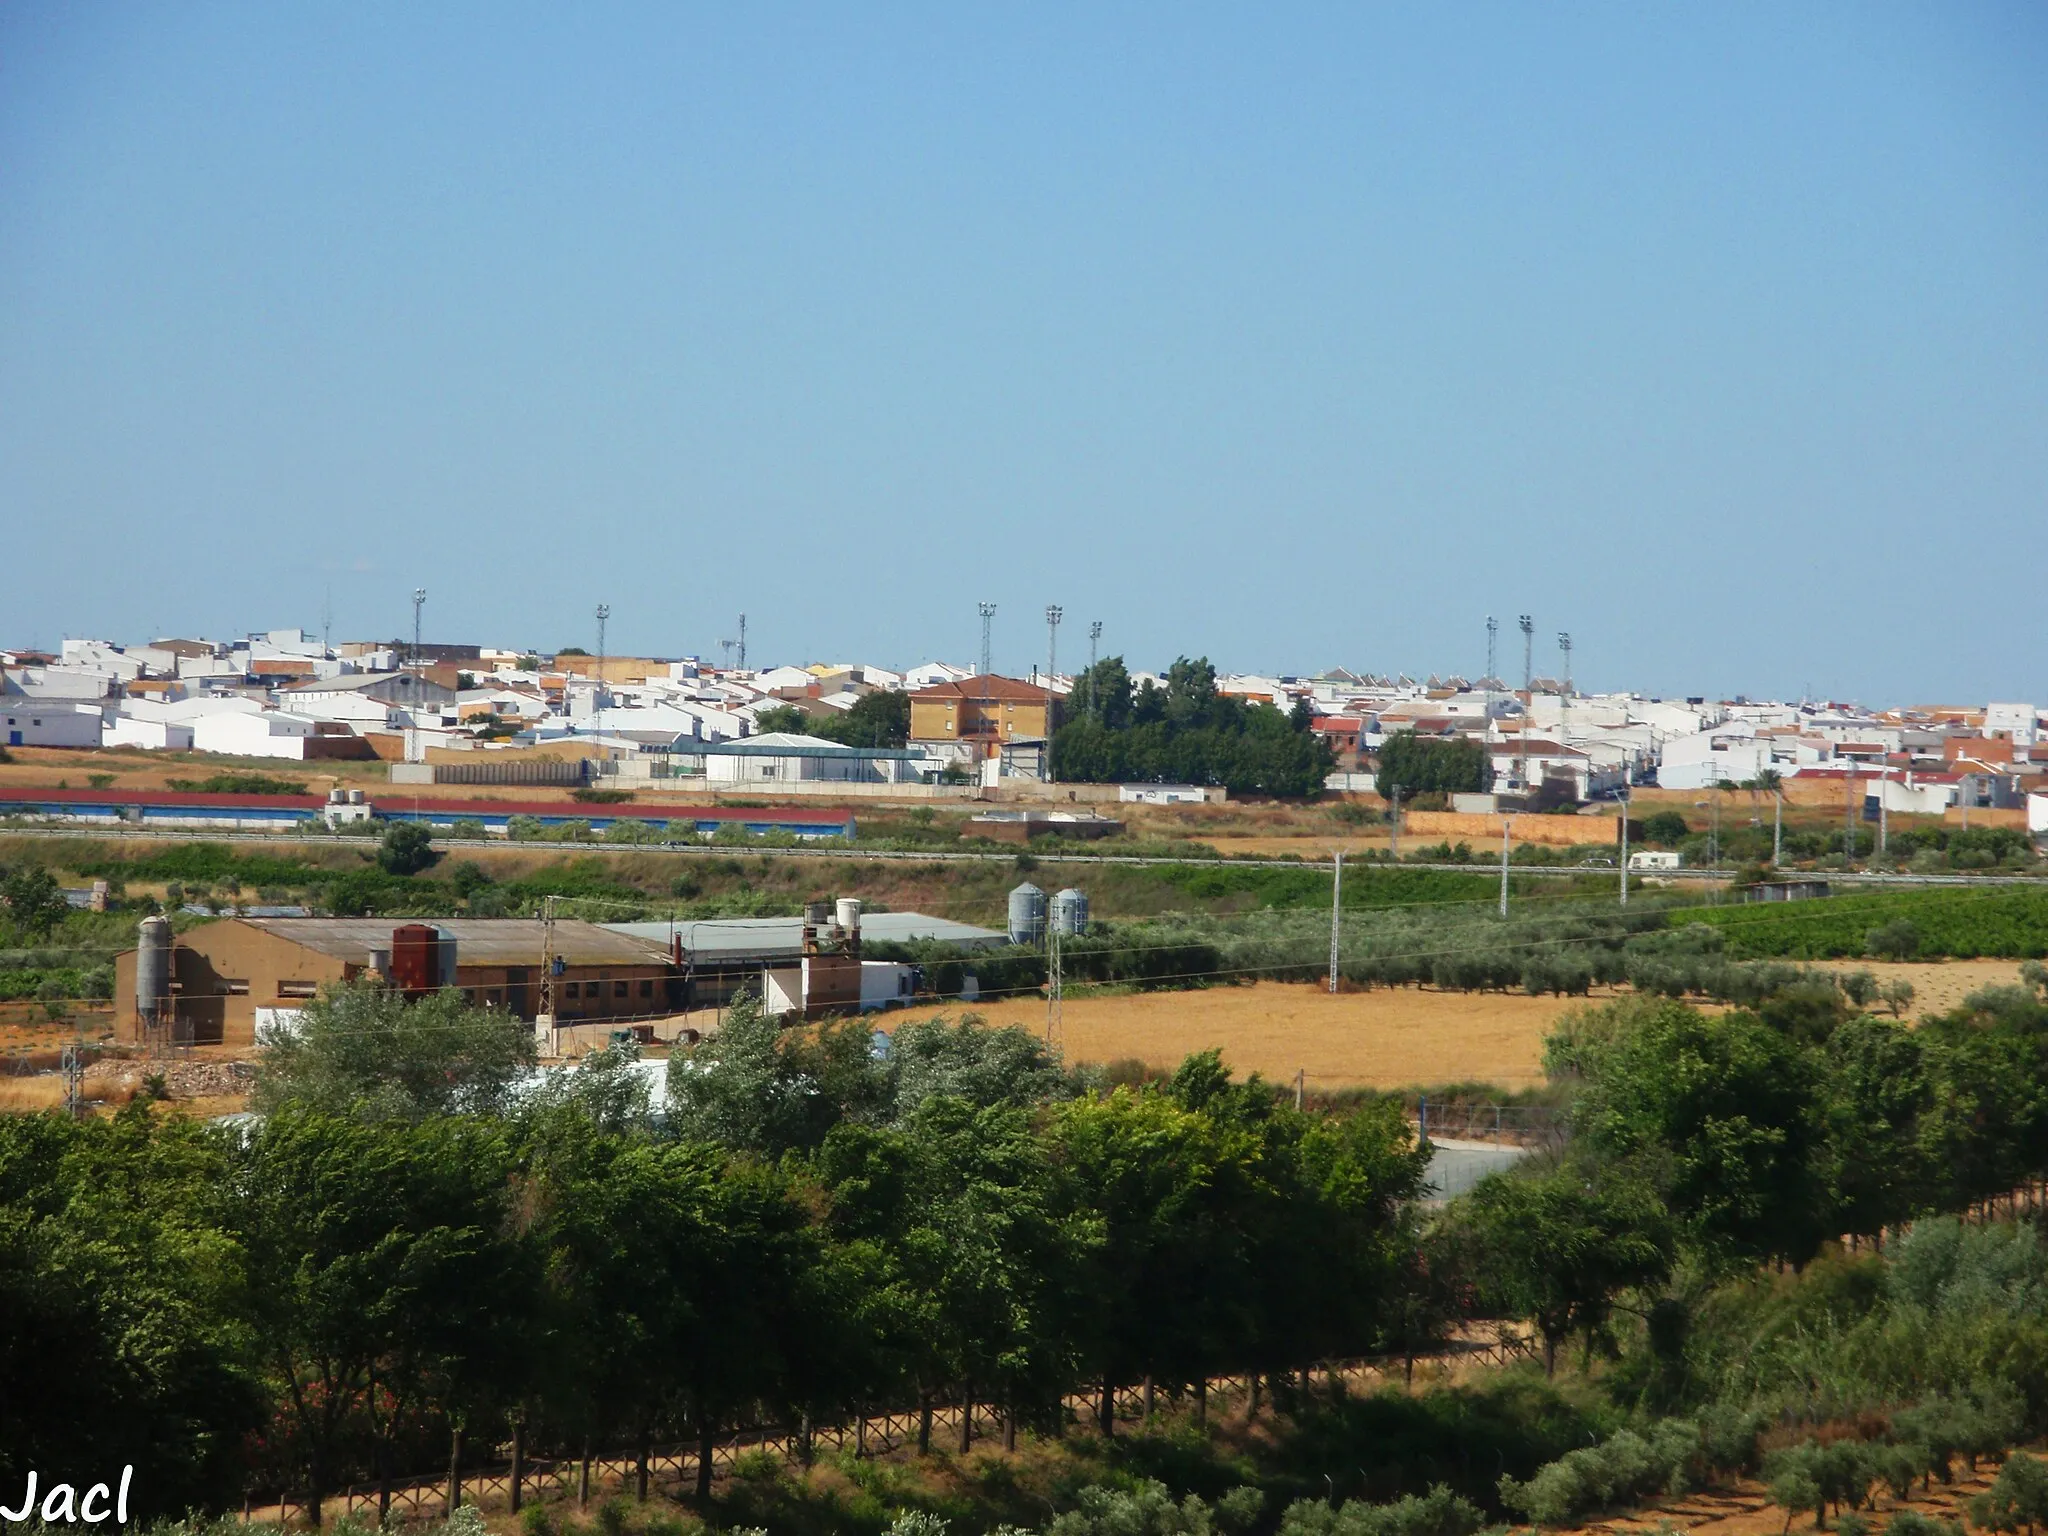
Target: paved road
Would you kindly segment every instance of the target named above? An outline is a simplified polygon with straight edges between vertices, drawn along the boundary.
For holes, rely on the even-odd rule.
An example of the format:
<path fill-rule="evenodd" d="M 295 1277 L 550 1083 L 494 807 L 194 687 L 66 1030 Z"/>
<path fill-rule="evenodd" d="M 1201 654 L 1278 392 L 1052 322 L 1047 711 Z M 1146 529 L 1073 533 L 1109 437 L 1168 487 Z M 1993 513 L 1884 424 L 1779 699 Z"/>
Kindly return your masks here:
<path fill-rule="evenodd" d="M 1428 1169 L 1425 1199 L 1436 1201 L 1446 1200 L 1469 1191 L 1486 1175 L 1511 1169 L 1534 1149 L 1510 1143 L 1440 1139 L 1431 1137 L 1433 1153 Z"/>

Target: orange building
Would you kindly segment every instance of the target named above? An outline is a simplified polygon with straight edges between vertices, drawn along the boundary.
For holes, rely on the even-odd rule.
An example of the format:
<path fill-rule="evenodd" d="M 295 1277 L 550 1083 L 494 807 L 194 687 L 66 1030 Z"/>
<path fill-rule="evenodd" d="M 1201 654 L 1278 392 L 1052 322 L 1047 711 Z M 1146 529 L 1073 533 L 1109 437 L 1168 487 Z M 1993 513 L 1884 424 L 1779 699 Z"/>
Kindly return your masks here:
<path fill-rule="evenodd" d="M 972 746 L 976 757 L 995 757 L 1011 742 L 1041 742 L 1063 721 L 1063 699 L 1046 687 L 995 675 L 982 675 L 955 682 L 942 683 L 911 693 L 910 742 L 931 745 Z"/>

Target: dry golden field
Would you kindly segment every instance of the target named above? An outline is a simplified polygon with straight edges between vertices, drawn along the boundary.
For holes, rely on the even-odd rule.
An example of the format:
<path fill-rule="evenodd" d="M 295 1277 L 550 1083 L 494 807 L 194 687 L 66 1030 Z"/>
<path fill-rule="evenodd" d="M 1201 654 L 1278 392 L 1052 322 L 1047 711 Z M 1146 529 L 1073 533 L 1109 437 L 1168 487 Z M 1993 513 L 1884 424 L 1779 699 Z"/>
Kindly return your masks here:
<path fill-rule="evenodd" d="M 1303 1070 L 1312 1085 L 1394 1087 L 1478 1080 L 1516 1089 L 1541 1083 L 1542 1039 L 1570 1000 L 1401 988 L 1335 994 L 1308 985 L 1262 982 L 1197 991 L 1069 998 L 1062 1007 L 1062 1040 L 1068 1059 L 1090 1063 L 1134 1059 L 1168 1070 L 1187 1055 L 1217 1046 L 1232 1071 L 1288 1080 Z M 1047 1008 L 1040 997 L 892 1014 L 892 1020 L 973 1011 L 992 1022 L 1043 1030 Z"/>
<path fill-rule="evenodd" d="M 1582 1004 L 1566 998 L 1394 988 L 1331 994 L 1316 985 L 1264 982 L 1194 991 L 1068 998 L 1062 1008 L 1062 1041 L 1069 1060 L 1098 1063 L 1134 1059 L 1168 1070 L 1189 1054 L 1216 1047 L 1232 1070 L 1282 1081 L 1304 1071 L 1311 1086 L 1397 1088 L 1479 1081 L 1510 1090 L 1539 1085 L 1544 1037 L 1563 1013 Z M 1870 969 L 1882 980 L 1902 976 L 1916 987 L 1912 1015 L 1946 1011 L 1979 987 L 2017 982 L 2017 965 L 2007 960 L 1895 964 L 1842 963 L 1831 969 Z M 1044 999 L 1033 997 L 910 1011 L 891 1020 L 975 1012 L 992 1023 L 1045 1029 Z M 1617 994 L 1595 990 L 1595 1004 Z"/>

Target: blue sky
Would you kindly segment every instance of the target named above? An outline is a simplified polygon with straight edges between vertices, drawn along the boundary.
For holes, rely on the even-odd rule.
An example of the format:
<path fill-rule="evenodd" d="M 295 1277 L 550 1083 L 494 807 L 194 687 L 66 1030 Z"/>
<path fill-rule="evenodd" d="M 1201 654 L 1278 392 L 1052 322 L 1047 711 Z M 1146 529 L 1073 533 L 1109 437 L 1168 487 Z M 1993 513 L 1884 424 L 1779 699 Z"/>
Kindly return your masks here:
<path fill-rule="evenodd" d="M 1451 6 L 113 5 L 16 2 L 0 10 L 0 644 L 303 624 L 349 636 L 400 633 L 424 584 L 429 638 L 594 646 L 593 605 L 609 602 L 614 650 L 711 654 L 745 609 L 755 659 L 972 657 L 977 598 L 997 601 L 996 663 L 1017 672 L 1044 654 L 1043 605 L 1063 603 L 1062 658 L 1082 653 L 1089 619 L 1137 666 L 1204 651 L 1230 669 L 1479 670 L 1486 614 L 1536 616 L 1541 670 L 1571 629 L 1582 686 L 1865 699 L 2048 698 L 2040 587 L 2048 556 L 2048 10 L 2036 5 Z"/>

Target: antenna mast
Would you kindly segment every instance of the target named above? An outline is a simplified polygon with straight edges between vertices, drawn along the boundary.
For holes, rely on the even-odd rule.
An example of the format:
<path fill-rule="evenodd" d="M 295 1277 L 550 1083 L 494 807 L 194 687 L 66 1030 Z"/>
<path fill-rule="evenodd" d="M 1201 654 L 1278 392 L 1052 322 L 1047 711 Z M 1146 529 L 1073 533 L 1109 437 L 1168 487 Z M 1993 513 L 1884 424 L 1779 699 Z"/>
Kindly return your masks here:
<path fill-rule="evenodd" d="M 1485 677 L 1490 688 L 1497 679 L 1497 637 L 1499 625 L 1496 617 L 1489 615 L 1486 620 L 1487 640 L 1487 656 Z"/>
<path fill-rule="evenodd" d="M 738 615 L 738 633 L 737 644 L 739 669 L 744 672 L 747 667 L 747 617 L 744 612 Z"/>

